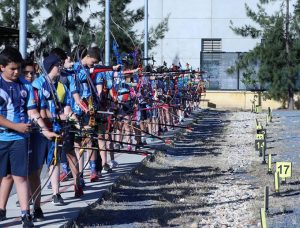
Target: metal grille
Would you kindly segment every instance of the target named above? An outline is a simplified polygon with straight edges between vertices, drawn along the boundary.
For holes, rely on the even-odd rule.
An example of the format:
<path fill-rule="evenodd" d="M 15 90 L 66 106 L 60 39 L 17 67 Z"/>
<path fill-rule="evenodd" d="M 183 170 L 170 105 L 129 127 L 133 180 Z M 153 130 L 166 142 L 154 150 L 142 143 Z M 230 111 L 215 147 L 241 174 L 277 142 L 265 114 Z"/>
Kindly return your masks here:
<path fill-rule="evenodd" d="M 221 39 L 202 39 L 202 52 L 221 52 L 222 50 L 222 43 Z"/>

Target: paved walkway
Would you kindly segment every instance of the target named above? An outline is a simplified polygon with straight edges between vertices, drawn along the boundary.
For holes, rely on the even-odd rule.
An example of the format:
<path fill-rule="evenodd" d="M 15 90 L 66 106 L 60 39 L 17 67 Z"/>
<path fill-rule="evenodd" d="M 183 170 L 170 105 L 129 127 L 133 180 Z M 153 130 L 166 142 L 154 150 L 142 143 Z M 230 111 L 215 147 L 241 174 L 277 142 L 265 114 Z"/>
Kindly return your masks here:
<path fill-rule="evenodd" d="M 115 159 L 120 165 L 111 173 L 103 174 L 99 182 L 90 183 L 89 178 L 89 170 L 84 171 L 84 176 L 86 184 L 83 197 L 79 199 L 74 197 L 74 190 L 73 181 L 62 182 L 60 189 L 62 197 L 66 204 L 63 206 L 54 206 L 51 202 L 53 192 L 45 187 L 42 192 L 42 209 L 46 220 L 42 222 L 35 222 L 35 227 L 63 227 L 70 222 L 77 218 L 81 210 L 94 203 L 100 198 L 104 192 L 109 190 L 109 187 L 113 185 L 118 177 L 128 173 L 138 165 L 145 157 L 144 155 L 124 154 L 115 154 Z M 7 209 L 7 220 L 0 222 L 0 227 L 21 227 L 20 208 L 16 207 L 17 198 L 16 194 L 12 194 L 9 199 Z M 146 139 L 150 148 L 141 149 L 152 153 L 165 148 L 164 144 L 157 140 Z M 181 131 L 177 127 L 176 130 L 169 132 L 161 137 L 168 138 L 172 137 L 175 133 Z M 42 187 L 48 178 L 48 175 L 43 174 Z M 192 119 L 186 119 L 182 126 L 192 123 Z"/>

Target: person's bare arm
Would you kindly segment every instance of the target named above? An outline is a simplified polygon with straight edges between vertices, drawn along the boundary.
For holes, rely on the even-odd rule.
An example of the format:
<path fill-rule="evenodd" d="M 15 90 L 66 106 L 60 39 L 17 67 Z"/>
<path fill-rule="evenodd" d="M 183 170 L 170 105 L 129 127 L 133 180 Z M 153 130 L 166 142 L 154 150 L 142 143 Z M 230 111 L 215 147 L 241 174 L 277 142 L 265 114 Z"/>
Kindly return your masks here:
<path fill-rule="evenodd" d="M 4 116 L 0 115 L 0 126 L 13 130 L 20 133 L 26 133 L 30 131 L 31 124 L 25 123 L 15 123 L 5 118 Z"/>
<path fill-rule="evenodd" d="M 50 139 L 55 137 L 59 137 L 60 136 L 55 133 L 50 131 L 45 124 L 39 112 L 35 109 L 28 110 L 28 117 L 29 115 L 31 119 L 35 120 L 35 121 L 39 126 L 42 130 L 42 134 L 47 138 L 50 140 Z"/>

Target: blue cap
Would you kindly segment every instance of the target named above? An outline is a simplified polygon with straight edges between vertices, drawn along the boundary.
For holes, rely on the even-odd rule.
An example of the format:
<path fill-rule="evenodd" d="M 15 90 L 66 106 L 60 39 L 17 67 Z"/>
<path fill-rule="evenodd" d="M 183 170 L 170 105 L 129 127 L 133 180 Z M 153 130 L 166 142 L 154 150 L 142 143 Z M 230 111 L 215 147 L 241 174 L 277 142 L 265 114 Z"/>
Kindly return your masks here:
<path fill-rule="evenodd" d="M 48 56 L 44 59 L 43 63 L 44 67 L 44 68 L 48 74 L 51 71 L 52 67 L 60 63 L 61 61 L 61 59 L 55 55 L 52 54 Z"/>

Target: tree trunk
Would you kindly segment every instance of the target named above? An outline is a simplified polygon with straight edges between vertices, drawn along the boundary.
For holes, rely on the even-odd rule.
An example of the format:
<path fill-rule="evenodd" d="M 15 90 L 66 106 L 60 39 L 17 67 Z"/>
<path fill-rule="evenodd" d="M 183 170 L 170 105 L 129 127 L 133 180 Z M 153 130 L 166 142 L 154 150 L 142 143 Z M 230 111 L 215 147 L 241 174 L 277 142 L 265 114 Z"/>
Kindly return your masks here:
<path fill-rule="evenodd" d="M 288 96 L 289 94 L 288 99 L 288 110 L 294 110 L 294 91 L 291 89 L 289 89 L 289 92 Z"/>

